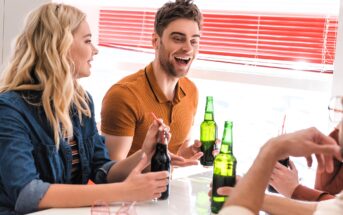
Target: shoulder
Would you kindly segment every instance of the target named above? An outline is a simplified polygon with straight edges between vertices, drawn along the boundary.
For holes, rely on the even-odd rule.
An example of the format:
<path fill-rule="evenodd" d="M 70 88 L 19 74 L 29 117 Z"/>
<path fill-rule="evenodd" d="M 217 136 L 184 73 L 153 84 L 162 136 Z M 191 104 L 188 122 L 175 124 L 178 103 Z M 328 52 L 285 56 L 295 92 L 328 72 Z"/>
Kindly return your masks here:
<path fill-rule="evenodd" d="M 123 100 L 127 100 L 127 98 L 131 98 L 135 95 L 145 91 L 143 89 L 146 84 L 146 78 L 144 72 L 144 70 L 140 70 L 140 71 L 125 77 L 110 87 L 108 91 L 106 93 L 103 99 L 103 104 L 106 103 L 110 102 L 111 104 L 111 101 L 116 102 Z"/>
<path fill-rule="evenodd" d="M 187 93 L 188 92 L 193 93 L 197 93 L 198 91 L 197 87 L 196 87 L 195 83 L 188 78 L 186 77 L 182 77 L 184 78 L 180 78 L 179 83 L 180 83 L 180 87 Z"/>
<path fill-rule="evenodd" d="M 22 112 L 24 108 L 27 104 L 26 102 L 19 93 L 12 91 L 8 91 L 10 92 L 0 93 L 0 106 L 2 109 L 7 107 L 8 108 L 16 110 L 19 112 Z"/>

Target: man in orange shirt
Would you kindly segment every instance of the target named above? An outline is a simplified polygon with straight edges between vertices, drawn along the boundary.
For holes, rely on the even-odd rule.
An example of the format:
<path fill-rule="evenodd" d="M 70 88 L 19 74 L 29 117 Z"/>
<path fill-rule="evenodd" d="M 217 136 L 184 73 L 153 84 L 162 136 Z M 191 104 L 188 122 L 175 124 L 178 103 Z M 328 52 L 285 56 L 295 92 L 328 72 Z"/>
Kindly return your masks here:
<path fill-rule="evenodd" d="M 201 144 L 200 141 L 191 142 L 190 134 L 197 108 L 198 100 L 198 92 L 195 84 L 186 77 L 192 63 L 198 53 L 202 16 L 196 5 L 190 0 L 176 0 L 176 2 L 168 2 L 157 11 L 155 19 L 154 30 L 152 37 L 152 45 L 155 50 L 155 59 L 149 65 L 135 73 L 124 78 L 110 88 L 103 99 L 101 115 L 101 130 L 106 139 L 106 146 L 108 147 L 111 159 L 116 160 L 120 160 L 140 149 L 145 135 L 149 126 L 152 122 L 151 111 L 159 117 L 170 127 L 172 135 L 170 142 L 168 146 L 170 152 L 177 154 L 194 161 L 198 159 L 202 156 L 200 149 Z"/>

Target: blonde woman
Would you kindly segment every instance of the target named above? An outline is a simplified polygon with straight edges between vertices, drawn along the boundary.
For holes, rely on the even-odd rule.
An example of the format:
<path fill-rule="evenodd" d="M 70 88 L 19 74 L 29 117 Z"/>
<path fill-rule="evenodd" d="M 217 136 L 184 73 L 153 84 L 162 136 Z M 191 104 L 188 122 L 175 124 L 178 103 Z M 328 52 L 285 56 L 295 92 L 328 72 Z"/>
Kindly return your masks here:
<path fill-rule="evenodd" d="M 88 206 L 100 199 L 108 202 L 115 201 L 132 201 L 147 200 L 159 197 L 161 192 L 166 190 L 168 172 L 141 173 L 146 167 L 154 151 L 157 131 L 165 126 L 161 121 L 155 120 L 148 131 L 141 150 L 124 160 L 117 162 L 110 160 L 102 138 L 98 133 L 94 117 L 94 109 L 91 97 L 78 83 L 77 79 L 90 75 L 91 62 L 98 51 L 92 44 L 91 33 L 84 14 L 80 10 L 68 5 L 50 3 L 42 6 L 30 13 L 23 31 L 17 39 L 13 57 L 3 74 L 0 85 L 0 214 L 21 214 L 52 207 L 73 207 Z M 100 185 L 92 186 L 86 184 L 89 179 Z"/>

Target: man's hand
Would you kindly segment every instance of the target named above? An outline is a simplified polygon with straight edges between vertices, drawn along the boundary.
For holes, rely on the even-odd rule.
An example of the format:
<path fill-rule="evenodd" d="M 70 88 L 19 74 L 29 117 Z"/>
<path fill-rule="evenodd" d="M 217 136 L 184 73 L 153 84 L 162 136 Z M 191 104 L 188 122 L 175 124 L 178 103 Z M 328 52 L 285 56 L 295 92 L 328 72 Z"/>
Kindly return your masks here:
<path fill-rule="evenodd" d="M 193 158 L 188 159 L 172 153 L 169 153 L 171 159 L 171 163 L 172 165 L 182 167 L 187 166 L 196 165 L 198 164 L 198 160 L 196 159 L 191 159 Z"/>
<path fill-rule="evenodd" d="M 179 155 L 185 158 L 196 160 L 201 159 L 199 158 L 203 156 L 203 152 L 201 152 L 201 148 L 202 144 L 201 141 L 195 139 L 193 144 L 190 144 L 191 141 L 190 140 L 186 140 L 179 149 L 177 153 Z M 218 139 L 216 139 L 215 144 L 213 148 L 213 153 L 212 151 L 213 156 L 215 156 L 219 153 L 220 145 L 221 141 Z"/>
<path fill-rule="evenodd" d="M 194 160 L 198 160 L 201 156 L 202 158 L 203 154 L 201 151 L 201 143 L 199 140 L 195 140 L 193 144 L 191 144 L 191 140 L 189 139 L 182 144 L 177 153 L 177 155 L 181 156 L 184 158 Z"/>

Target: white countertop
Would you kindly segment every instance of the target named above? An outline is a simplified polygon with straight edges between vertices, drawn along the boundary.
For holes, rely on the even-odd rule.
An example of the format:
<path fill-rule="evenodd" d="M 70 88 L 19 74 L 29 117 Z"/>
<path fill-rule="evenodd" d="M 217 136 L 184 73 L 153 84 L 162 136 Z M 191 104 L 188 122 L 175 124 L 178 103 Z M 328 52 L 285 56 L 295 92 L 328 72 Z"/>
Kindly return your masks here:
<path fill-rule="evenodd" d="M 208 195 L 209 186 L 212 179 L 212 168 L 205 168 L 199 165 L 197 166 L 183 167 L 174 169 L 170 187 L 170 194 L 168 200 L 139 202 L 135 204 L 134 209 L 137 215 L 206 215 L 210 214 L 210 203 Z M 66 215 L 70 214 L 77 215 L 91 215 L 91 207 L 85 207 L 83 208 L 55 208 L 32 213 L 35 215 Z M 114 214 L 119 209 L 120 203 L 111 203 L 110 208 L 111 214 Z"/>

